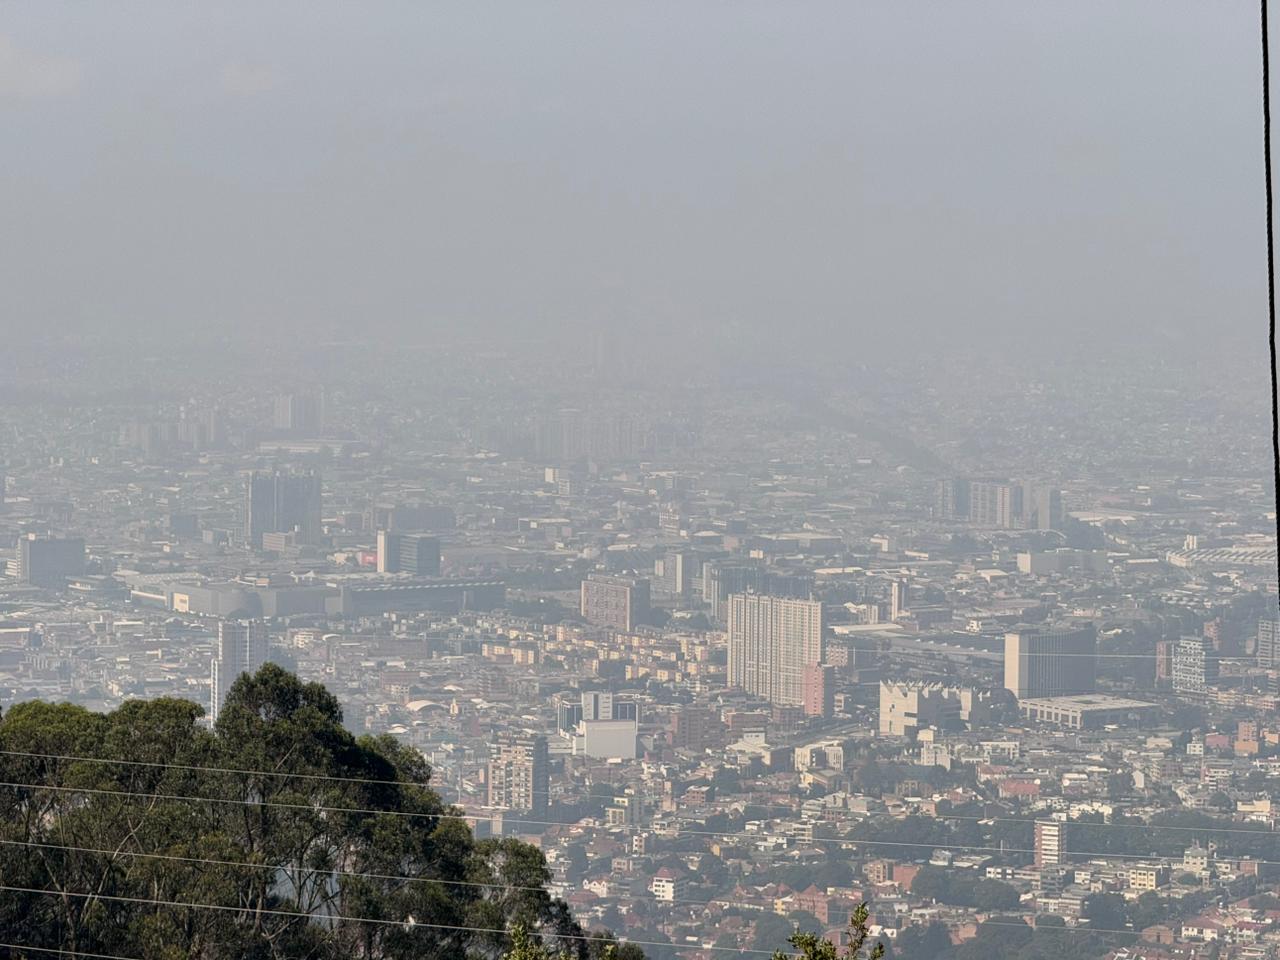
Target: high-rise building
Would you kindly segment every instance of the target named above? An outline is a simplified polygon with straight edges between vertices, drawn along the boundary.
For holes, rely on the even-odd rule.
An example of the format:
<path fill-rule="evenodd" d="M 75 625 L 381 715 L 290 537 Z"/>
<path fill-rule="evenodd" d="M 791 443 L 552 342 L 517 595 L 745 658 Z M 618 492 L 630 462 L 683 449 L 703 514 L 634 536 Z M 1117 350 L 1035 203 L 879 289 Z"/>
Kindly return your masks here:
<path fill-rule="evenodd" d="M 558 733 L 571 744 L 572 753 L 603 759 L 614 758 L 634 759 L 637 755 L 638 703 L 629 699 L 616 699 L 609 691 L 585 691 L 574 697 L 568 694 L 557 695 L 555 700 Z"/>
<path fill-rule="evenodd" d="M 540 816 L 546 813 L 549 803 L 549 761 L 546 737 L 532 734 L 501 734 L 490 745 L 487 780 L 488 786 L 488 805 L 494 809 L 518 811 Z"/>
<path fill-rule="evenodd" d="M 40 537 L 29 533 L 20 540 L 17 556 L 17 579 L 23 583 L 48 588 L 58 588 L 64 586 L 67 578 L 83 574 L 86 566 L 85 541 L 81 538 L 64 538 Z"/>
<path fill-rule="evenodd" d="M 266 663 L 268 658 L 268 638 L 265 625 L 258 621 L 221 620 L 218 624 L 218 632 L 215 654 L 212 662 L 209 718 L 211 723 L 216 723 L 230 687 L 241 674 L 254 673 Z"/>
<path fill-rule="evenodd" d="M 944 518 L 968 520 L 970 513 L 970 484 L 968 480 L 956 478 L 939 481 L 937 489 L 937 502 L 936 507 L 938 516 Z"/>
<path fill-rule="evenodd" d="M 658 512 L 658 523 L 660 533 L 665 537 L 678 538 L 685 523 L 685 518 L 681 503 L 677 500 L 660 505 Z"/>
<path fill-rule="evenodd" d="M 757 594 L 732 594 L 728 602 L 729 651 L 728 680 L 730 686 L 740 688 L 776 704 L 800 706 L 804 704 L 804 668 L 823 661 L 823 619 L 821 602 L 777 597 Z"/>
<path fill-rule="evenodd" d="M 438 577 L 441 571 L 441 552 L 439 539 L 432 536 L 404 533 L 396 533 L 382 530 L 377 533 L 377 570 L 381 573 L 406 573 L 419 577 Z"/>
<path fill-rule="evenodd" d="M 807 599 L 812 595 L 813 579 L 811 575 L 785 573 L 760 564 L 731 563 L 720 561 L 707 561 L 702 565 L 703 600 L 710 605 L 711 617 L 723 623 L 727 618 L 727 603 L 730 596 L 737 593 L 755 593 L 794 599 Z"/>
<path fill-rule="evenodd" d="M 1155 678 L 1159 686 L 1167 687 L 1173 682 L 1174 660 L 1178 642 L 1174 640 L 1161 640 L 1156 642 L 1155 649 Z"/>
<path fill-rule="evenodd" d="M 813 664 L 805 666 L 803 674 L 803 708 L 806 716 L 816 718 L 830 718 L 834 712 L 835 686 L 835 667 L 829 664 Z"/>
<path fill-rule="evenodd" d="M 635 418 L 627 414 L 611 414 L 571 410 L 563 410 L 539 420 L 535 427 L 534 448 L 537 456 L 566 463 L 582 460 L 601 461 L 627 461 L 637 459 L 645 449 L 646 443 L 645 431 Z"/>
<path fill-rule="evenodd" d="M 297 436 L 316 436 L 324 431 L 324 399 L 321 393 L 292 393 L 277 396 L 275 401 L 273 423 L 276 430 L 288 432 Z"/>
<path fill-rule="evenodd" d="M 644 579 L 591 574 L 581 583 L 580 600 L 580 614 L 588 623 L 629 633 L 638 625 L 648 619 L 650 610 L 650 582 Z"/>
<path fill-rule="evenodd" d="M 976 480 L 970 482 L 970 521 L 981 526 L 1009 529 L 1016 528 L 1022 525 L 1024 490 L 1022 486 L 1008 482 Z"/>
<path fill-rule="evenodd" d="M 1005 687 L 1020 699 L 1075 695 L 1094 692 L 1096 679 L 1096 633 L 1092 624 L 1077 625 L 1065 624 L 1048 627 L 1026 627 L 1007 633 L 1005 639 L 1004 664 Z"/>
<path fill-rule="evenodd" d="M 908 585 L 905 579 L 894 579 L 890 585 L 890 621 L 896 621 L 907 609 L 907 599 Z"/>
<path fill-rule="evenodd" d="M 612 693 L 604 691 L 589 691 L 581 694 L 581 720 L 592 720 L 613 719 L 614 700 Z"/>
<path fill-rule="evenodd" d="M 1065 863 L 1067 853 L 1064 840 L 1064 824 L 1054 820 L 1036 820 L 1034 826 L 1034 865 L 1037 869 L 1060 866 Z"/>
<path fill-rule="evenodd" d="M 635 759 L 638 755 L 638 714 L 634 709 L 636 705 L 632 702 L 628 705 L 633 709 L 617 712 L 612 716 L 593 719 L 583 719 L 579 722 L 570 739 L 573 755 L 603 759 Z"/>
<path fill-rule="evenodd" d="M 667 551 L 662 558 L 655 561 L 655 574 L 663 594 L 676 597 L 684 597 L 689 593 L 693 582 L 695 563 L 695 556 L 691 551 Z"/>
<path fill-rule="evenodd" d="M 710 708 L 691 704 L 677 706 L 672 712 L 670 740 L 672 748 L 700 753 L 716 741 L 718 733 L 724 727 L 719 718 Z"/>
<path fill-rule="evenodd" d="M 1063 519 L 1061 491 L 1045 485 L 986 479 L 975 480 L 956 478 L 941 481 L 937 488 L 935 510 L 939 517 L 967 520 L 981 526 L 1009 529 L 1028 527 L 1035 529 L 1059 529 Z"/>
<path fill-rule="evenodd" d="M 1280 619 L 1263 619 L 1258 622 L 1256 652 L 1259 666 L 1263 668 L 1280 668 Z"/>
<path fill-rule="evenodd" d="M 577 725 L 583 719 L 583 705 L 581 699 L 565 694 L 557 694 L 553 701 L 556 709 L 556 727 L 558 734 L 566 738 L 572 737 Z"/>
<path fill-rule="evenodd" d="M 1026 509 L 1025 525 L 1031 529 L 1046 530 L 1056 530 L 1061 528 L 1063 516 L 1061 490 L 1046 485 L 1028 484 L 1022 500 Z"/>
<path fill-rule="evenodd" d="M 321 535 L 321 480 L 319 474 L 315 472 L 290 474 L 277 471 L 270 473 L 253 473 L 247 480 L 246 539 L 252 547 L 261 548 L 263 535 L 267 533 L 293 533 L 298 544 L 317 544 Z"/>
<path fill-rule="evenodd" d="M 1179 640 L 1174 652 L 1173 663 L 1173 688 L 1176 692 L 1189 693 L 1201 693 L 1206 691 L 1218 675 L 1219 662 L 1210 639 L 1202 637 L 1185 637 Z"/>

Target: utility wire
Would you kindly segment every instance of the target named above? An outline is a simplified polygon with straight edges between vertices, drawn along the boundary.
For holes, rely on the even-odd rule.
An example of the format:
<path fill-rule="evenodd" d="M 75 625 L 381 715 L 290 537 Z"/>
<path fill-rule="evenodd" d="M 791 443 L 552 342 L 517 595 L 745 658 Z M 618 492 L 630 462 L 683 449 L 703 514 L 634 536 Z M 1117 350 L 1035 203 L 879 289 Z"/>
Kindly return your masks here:
<path fill-rule="evenodd" d="M 328 806 L 268 800 L 252 800 L 172 794 L 158 794 L 133 791 L 14 781 L 0 781 L 0 787 L 37 790 L 74 791 L 112 795 L 116 794 L 146 799 L 186 800 L 190 801 L 331 812 L 384 813 L 397 816 L 486 821 L 501 817 L 505 822 L 548 827 L 554 826 L 573 827 L 583 825 L 583 817 L 576 821 L 546 821 L 507 816 L 505 810 L 471 814 L 452 812 L 466 809 L 452 804 L 437 812 L 411 812 Z M 189 771 L 213 773 L 258 773 L 253 771 L 234 771 L 181 764 L 116 760 L 63 755 L 0 751 L 4 755 L 74 762 L 92 762 L 110 764 L 136 764 L 150 768 L 171 768 Z M 1269 836 L 1277 835 L 1275 830 L 1228 827 L 1199 827 L 1145 823 L 1089 823 L 1088 826 L 1103 828 L 1179 831 L 1202 834 L 1207 832 Z M 957 814 L 919 814 L 937 820 L 969 822 L 1033 823 L 1053 818 L 1051 810 L 1041 817 L 972 816 Z M 430 786 L 406 782 L 296 774 L 301 777 L 360 784 L 365 783 L 434 788 Z M 747 800 L 741 804 L 795 815 L 797 807 Z M 262 776 L 290 777 L 294 774 L 281 772 Z M 839 822 L 832 818 L 823 816 L 822 822 Z M 763 836 L 738 833 L 727 836 Z"/>
<path fill-rule="evenodd" d="M 0 756 L 106 765 L 136 766 L 151 769 L 169 769 L 215 775 L 259 776 L 266 778 L 294 778 L 355 784 L 385 785 L 436 791 L 434 784 L 409 781 L 395 781 L 302 773 L 259 771 L 151 761 L 140 761 L 8 750 L 0 750 Z M 572 826 L 581 821 L 525 821 L 521 822 L 555 825 Z M 49 785 L 35 783 L 6 783 L 0 782 L 0 786 L 41 788 Z M 451 817 L 447 807 L 439 813 L 415 813 L 410 815 Z M 185 797 L 189 799 L 227 802 L 225 798 Z M 753 806 L 780 807 L 775 804 L 748 804 Z M 262 801 L 269 806 L 273 801 Z M 364 809 L 353 812 L 369 812 Z M 175 797 L 162 797 L 169 800 Z"/>
<path fill-rule="evenodd" d="M 1277 376 L 1276 308 L 1271 141 L 1269 36 L 1267 0 L 1260 0 L 1262 64 L 1263 154 L 1264 166 L 1268 308 L 1268 318 L 1272 427 L 1272 444 L 1274 475 L 1274 490 L 1280 498 L 1280 393 Z M 1280 543 L 1280 503 L 1277 503 L 1276 520 L 1277 543 Z M 1280 578 L 1280 552 L 1277 558 L 1277 573 Z"/>
<path fill-rule="evenodd" d="M 251 913 L 256 915 L 288 917 L 294 919 L 327 919 L 345 922 L 399 927 L 412 930 L 416 928 L 506 935 L 508 930 L 473 926 L 424 923 L 380 918 L 346 917 L 319 917 L 305 912 L 215 904 L 207 904 L 167 900 L 0 885 L 0 891 L 138 904 L 176 909 L 204 909 L 222 912 Z M 774 956 L 776 951 L 711 945 L 694 948 L 674 942 L 647 941 L 619 938 L 618 943 L 679 949 L 705 949 Z M 1135 936 L 1139 931 L 1121 928 L 1065 927 L 1044 928 L 1056 932 L 1091 933 L 1108 933 Z M 556 938 L 574 940 L 595 940 L 599 936 L 588 934 L 553 934 Z M 1037 929 L 1023 922 L 991 920 L 983 922 L 1003 926 L 1020 926 L 1033 931 Z M 100 954 L 80 954 L 92 957 L 106 956 L 110 960 L 132 960 Z"/>
<path fill-rule="evenodd" d="M 276 871 L 287 873 L 296 868 L 282 865 L 129 851 L 109 850 L 71 845 L 42 843 L 33 841 L 0 840 L 0 845 L 55 850 L 71 853 L 86 853 L 94 855 L 197 864 L 201 865 Z M 353 878 L 476 888 L 487 888 L 539 893 L 546 892 L 546 887 L 448 880 L 435 878 L 333 870 L 311 867 L 301 867 L 306 872 L 327 876 L 343 876 Z M 662 902 L 692 907 L 706 907 L 718 904 L 732 906 L 741 903 L 730 895 L 713 897 L 707 899 L 677 898 Z M 933 849 L 972 849 L 965 847 L 957 848 L 944 845 L 912 844 L 904 843 L 900 846 L 924 846 Z M 1032 850 L 1004 847 L 1003 853 L 1034 853 Z M 1145 861 L 1176 860 L 1171 857 L 1150 856 L 1141 858 Z M 1254 860 L 1261 865 L 1271 865 L 1280 861 Z M 1091 856 L 1068 849 L 1068 855 Z"/>
<path fill-rule="evenodd" d="M 425 812 L 353 807 L 331 806 L 313 803 L 296 803 L 281 801 L 172 794 L 14 781 L 0 781 L 0 787 L 140 798 L 239 805 L 258 807 L 290 809 L 329 813 L 349 813 L 403 817 L 487 821 L 500 818 L 505 822 L 548 827 L 552 826 L 571 827 L 582 825 L 582 821 L 549 821 L 506 816 L 507 810 L 476 814 L 454 813 L 447 807 L 438 812 Z M 1111 829 L 1165 830 L 1198 833 L 1245 834 L 1255 836 L 1280 836 L 1275 830 L 1226 827 L 1200 827 L 1145 823 L 1140 824 L 1118 823 L 1093 823 L 1088 826 Z M 930 819 L 981 822 L 1035 823 L 1052 817 L 1012 817 L 933 814 Z M 732 837 L 783 836 L 779 834 L 730 833 L 702 831 L 711 835 Z M 746 803 L 755 806 L 793 811 L 779 805 Z M 680 831 L 696 836 L 698 831 Z"/>
<path fill-rule="evenodd" d="M 349 813 L 417 818 L 472 820 L 482 822 L 498 819 L 498 815 L 437 814 L 406 811 L 324 806 L 319 804 L 311 804 L 173 795 L 58 785 L 0 782 L 0 787 L 93 795 L 122 796 L 152 800 L 166 800 L 302 810 L 321 813 Z M 961 850 L 980 852 L 1034 853 L 1034 849 L 939 843 L 921 843 L 839 838 L 821 838 L 818 842 L 846 847 L 877 846 Z M 1276 831 L 1151 824 L 1086 824 L 1076 825 L 1112 829 L 1128 829 L 1146 832 L 1157 828 L 1205 835 L 1219 833 L 1272 837 L 1280 836 Z M 790 835 L 781 831 L 736 832 L 678 829 L 679 835 L 751 840 L 772 839 L 791 839 Z M 1079 856 L 1134 860 L 1171 859 L 1157 855 L 1122 854 L 1104 851 L 1072 851 Z M 990 821 L 1034 824 L 1037 820 L 1029 818 L 948 817 L 944 814 L 930 819 L 978 822 Z M 506 823 L 542 826 L 577 826 L 571 823 L 500 817 Z M 1256 860 L 1261 865 L 1272 861 Z"/>
<path fill-rule="evenodd" d="M 0 942 L 0 948 L 22 951 L 32 951 L 42 953 L 56 954 L 62 956 L 92 958 L 96 960 L 141 960 L 141 958 L 128 957 L 114 954 L 107 954 L 75 950 L 68 948 L 56 948 Z"/>
<path fill-rule="evenodd" d="M 509 931 L 502 928 L 488 928 L 466 925 L 440 924 L 404 920 L 343 916 L 328 917 L 305 912 L 222 904 L 211 904 L 105 894 L 64 891 L 41 888 L 0 885 L 0 891 L 19 893 L 136 904 L 177 909 L 193 909 L 312 920 L 329 920 L 347 923 L 361 923 L 379 926 L 391 926 L 409 930 L 418 929 L 431 929 L 444 931 L 508 935 Z M 731 952 L 773 955 L 774 951 L 733 947 L 712 946 L 698 946 L 698 948 Z M 680 944 L 626 939 L 620 937 L 617 942 L 643 946 L 679 948 Z M 589 941 L 600 939 L 600 935 L 551 933 L 555 939 Z"/>

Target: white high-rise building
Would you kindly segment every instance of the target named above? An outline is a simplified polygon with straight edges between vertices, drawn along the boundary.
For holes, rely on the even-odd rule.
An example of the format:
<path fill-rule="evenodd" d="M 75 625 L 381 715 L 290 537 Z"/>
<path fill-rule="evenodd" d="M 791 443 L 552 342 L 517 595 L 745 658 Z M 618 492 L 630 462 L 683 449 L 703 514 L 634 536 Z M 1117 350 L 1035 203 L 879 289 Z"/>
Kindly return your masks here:
<path fill-rule="evenodd" d="M 891 581 L 890 590 L 890 621 L 897 621 L 906 611 L 907 607 L 908 585 L 906 580 L 898 578 Z"/>
<path fill-rule="evenodd" d="M 780 705 L 802 705 L 804 701 L 804 669 L 821 662 L 823 654 L 822 602 L 749 594 L 732 594 L 728 599 L 729 650 L 728 683 Z"/>
<path fill-rule="evenodd" d="M 1181 638 L 1174 649 L 1173 658 L 1173 690 L 1182 693 L 1203 693 L 1209 689 L 1218 676 L 1219 662 L 1211 640 L 1201 635 Z"/>
<path fill-rule="evenodd" d="M 1280 668 L 1280 620 L 1267 618 L 1259 621 L 1257 630 L 1256 653 L 1259 666 L 1265 668 Z"/>
<path fill-rule="evenodd" d="M 257 621 L 244 621 L 224 620 L 219 622 L 216 650 L 212 663 L 209 717 L 211 724 L 216 722 L 231 685 L 243 673 L 254 673 L 264 665 L 268 658 L 268 638 L 265 625 Z"/>
<path fill-rule="evenodd" d="M 1038 868 L 1062 866 L 1066 859 L 1063 824 L 1054 820 L 1037 820 L 1034 825 L 1034 864 Z"/>

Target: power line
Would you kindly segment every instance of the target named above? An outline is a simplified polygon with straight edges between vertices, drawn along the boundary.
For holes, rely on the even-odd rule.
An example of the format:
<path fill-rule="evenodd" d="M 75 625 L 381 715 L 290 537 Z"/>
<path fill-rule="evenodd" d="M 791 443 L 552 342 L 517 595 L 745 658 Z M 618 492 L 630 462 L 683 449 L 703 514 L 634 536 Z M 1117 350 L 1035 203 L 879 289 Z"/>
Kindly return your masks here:
<path fill-rule="evenodd" d="M 454 932 L 485 933 L 507 935 L 508 930 L 465 925 L 436 924 L 406 920 L 341 916 L 318 916 L 307 912 L 217 904 L 208 904 L 135 897 L 0 885 L 0 891 L 139 904 L 174 909 L 198 909 L 312 920 L 325 919 L 346 922 L 399 927 L 411 930 L 416 928 L 441 930 Z M 1140 931 L 1130 929 L 1087 927 L 1054 927 L 1044 928 L 1057 933 L 1109 933 L 1137 936 Z M 111 960 L 135 960 L 130 957 L 0 944 L 17 948 L 39 950 Z M 775 951 L 713 945 L 700 945 L 696 948 L 740 953 L 775 955 Z M 650 946 L 682 949 L 682 945 L 675 942 L 648 941 L 618 938 L 618 942 L 641 946 Z M 553 933 L 557 939 L 590 941 L 601 939 L 600 935 Z M 1021 926 L 1034 932 L 1039 928 L 1017 921 L 986 920 L 981 923 L 999 926 Z"/>
<path fill-rule="evenodd" d="M 112 850 L 64 844 L 54 844 L 35 841 L 0 840 L 0 846 L 26 847 L 102 856 L 231 867 L 287 873 L 296 868 L 317 875 L 350 877 L 356 879 L 379 880 L 540 893 L 547 892 L 545 887 L 468 881 L 458 881 L 439 878 L 303 867 L 297 868 L 280 864 L 258 863 L 135 851 Z M 688 898 L 676 898 L 662 902 L 693 907 L 707 907 L 718 904 L 732 905 L 738 902 L 730 896 L 714 896 L 705 900 Z M 893 845 L 939 849 L 969 849 L 994 850 L 998 848 L 974 848 L 954 845 L 901 843 Z M 1068 848 L 1067 855 L 1108 857 L 1113 855 L 1072 851 Z M 1033 853 L 1033 850 L 1003 847 L 1003 853 Z M 1174 860 L 1174 857 L 1144 856 L 1142 860 Z M 1257 860 L 1251 861 L 1268 866 L 1279 861 Z"/>
<path fill-rule="evenodd" d="M 1046 931 L 1074 933 L 1098 933 L 1121 934 L 1133 936 L 1138 936 L 1141 931 L 1132 929 L 1103 928 L 1091 926 L 1083 927 L 1079 926 L 1067 927 L 1048 926 L 1044 927 L 1034 926 L 1018 921 L 985 920 L 980 922 L 978 926 L 990 925 L 997 926 L 1023 927 L 1034 932 L 1038 932 L 1042 929 Z"/>
<path fill-rule="evenodd" d="M 409 930 L 421 928 L 453 932 L 498 934 L 505 936 L 510 932 L 502 928 L 485 928 L 476 926 L 427 923 L 409 919 L 401 920 L 344 916 L 323 916 L 300 911 L 164 900 L 160 899 L 0 885 L 0 891 L 30 894 L 137 904 L 175 909 L 190 909 L 284 917 L 292 919 L 322 920 L 396 927 Z M 775 951 L 710 945 L 697 948 L 740 953 L 772 955 Z M 598 934 L 576 934 L 555 932 L 550 935 L 562 940 L 594 941 L 602 938 Z M 618 938 L 618 942 L 642 946 L 678 948 L 680 944 Z M 113 960 L 128 960 L 128 958 L 113 958 Z"/>
<path fill-rule="evenodd" d="M 0 782 L 0 787 L 86 794 L 247 806 L 305 810 L 321 813 L 349 813 L 417 818 L 452 819 L 485 822 L 500 818 L 493 816 L 337 807 L 321 805 L 163 794 L 58 785 Z M 941 843 L 922 843 L 842 838 L 821 838 L 819 842 L 847 847 L 870 846 L 907 847 L 941 850 L 965 850 L 973 852 L 1034 853 L 1034 849 Z M 1200 834 L 1229 833 L 1274 837 L 1279 836 L 1275 831 L 1151 824 L 1077 824 L 1073 825 L 1104 828 L 1141 830 L 1166 829 Z M 746 831 L 735 832 L 679 829 L 681 835 L 716 837 L 722 839 L 791 839 L 787 833 L 776 831 L 755 833 Z M 1076 856 L 1134 860 L 1171 859 L 1155 855 L 1123 854 L 1104 851 L 1072 851 Z M 1037 820 L 1030 818 L 949 817 L 945 814 L 928 819 L 943 821 L 950 819 L 974 822 L 990 821 L 1034 824 Z M 576 826 L 580 824 L 557 821 L 545 821 L 502 816 L 502 820 L 508 823 L 541 826 Z M 1273 861 L 1255 860 L 1262 865 Z"/>
<path fill-rule="evenodd" d="M 1266 236 L 1269 346 L 1274 480 L 1273 490 L 1280 499 L 1280 393 L 1277 378 L 1276 311 L 1273 208 L 1272 164 L 1271 153 L 1270 80 L 1268 14 L 1268 0 L 1260 0 L 1262 60 L 1263 157 L 1264 163 Z M 1280 542 L 1280 503 L 1278 503 L 1276 514 L 1277 541 Z M 1280 552 L 1277 556 L 1277 572 L 1280 576 Z"/>
<path fill-rule="evenodd" d="M 17 944 L 0 942 L 0 948 L 15 950 L 55 954 L 62 956 L 93 958 L 97 960 L 141 960 L 141 958 L 128 957 L 114 954 L 107 954 L 75 950 L 68 948 L 57 948 L 43 947 L 25 944 Z"/>
<path fill-rule="evenodd" d="M 82 853 L 116 858 L 147 859 L 161 861 L 287 872 L 293 868 L 278 864 L 249 862 L 136 851 L 115 850 L 31 841 L 0 839 L 0 846 L 14 846 Z M 546 887 L 443 879 L 424 876 L 420 877 L 369 872 L 348 871 L 337 869 L 328 870 L 315 867 L 302 867 L 306 872 L 359 879 L 396 881 L 476 888 L 510 890 L 525 892 L 546 892 Z M 710 903 L 715 901 L 681 901 L 691 903 Z"/>
<path fill-rule="evenodd" d="M 0 787 L 141 798 L 302 810 L 327 813 L 348 813 L 397 816 L 414 819 L 425 818 L 485 821 L 500 819 L 510 823 L 549 827 L 553 826 L 572 827 L 581 825 L 582 821 L 548 821 L 506 816 L 506 811 L 495 811 L 490 814 L 452 813 L 446 808 L 439 812 L 408 811 L 370 808 L 330 806 L 321 804 L 173 794 L 11 781 L 0 781 Z M 1208 833 L 1243 834 L 1254 836 L 1280 836 L 1276 831 L 1230 827 L 1201 827 L 1167 824 L 1091 823 L 1081 821 L 1081 825 L 1111 829 L 1168 830 L 1203 834 Z M 935 814 L 928 819 L 979 822 L 1033 823 L 1050 818 L 981 816 Z M 709 835 L 728 837 L 785 836 L 777 833 L 759 834 L 744 832 L 734 833 L 718 831 L 681 831 L 690 835 Z M 761 806 L 792 811 L 779 805 L 749 803 L 745 806 Z"/>
<path fill-rule="evenodd" d="M 139 852 L 101 849 L 59 844 L 50 844 L 33 841 L 0 840 L 0 845 L 27 847 L 85 853 L 113 857 L 122 857 L 197 864 L 287 872 L 292 868 L 277 864 L 257 863 Z M 546 892 L 546 887 L 450 880 L 434 878 L 345 871 L 302 867 L 306 872 L 363 879 L 424 883 L 452 886 L 497 889 L 539 893 Z M 713 897 L 706 900 L 676 898 L 662 902 L 687 906 L 709 906 L 719 903 L 731 905 L 736 901 L 723 897 Z"/>
<path fill-rule="evenodd" d="M 428 785 L 406 780 L 390 780 L 282 771 L 270 771 L 236 768 L 210 767 L 178 763 L 117 759 L 76 755 L 63 755 L 0 749 L 0 756 L 104 764 L 112 764 L 164 769 L 173 769 L 197 772 L 247 776 L 276 777 L 402 787 L 428 787 Z"/>
<path fill-rule="evenodd" d="M 891 657 L 896 654 L 929 653 L 951 656 L 975 656 L 1004 658 L 1004 649 L 987 650 L 972 648 L 958 648 L 922 637 L 919 641 L 922 645 L 919 649 L 908 647 L 886 650 L 872 650 L 867 652 Z M 1027 652 L 1018 654 L 1018 659 L 1028 659 L 1034 657 L 1108 659 L 1143 660 L 1162 660 L 1167 658 L 1159 654 L 1147 653 Z M 1222 657 L 1214 656 L 1214 660 L 1221 663 L 1259 664 L 1256 656 L 1234 656 Z M 1202 639 L 1195 637 L 1187 637 L 1182 639 Z M 1178 641 L 1156 641 L 1177 643 Z"/>
<path fill-rule="evenodd" d="M 345 783 L 380 785 L 434 789 L 430 783 L 417 783 L 413 781 L 396 781 L 281 771 L 268 771 L 204 766 L 178 763 L 118 759 L 9 750 L 0 750 L 0 756 L 5 756 L 46 760 L 144 767 L 152 769 L 170 769 L 201 773 L 258 776 L 266 778 L 292 778 L 329 781 Z"/>

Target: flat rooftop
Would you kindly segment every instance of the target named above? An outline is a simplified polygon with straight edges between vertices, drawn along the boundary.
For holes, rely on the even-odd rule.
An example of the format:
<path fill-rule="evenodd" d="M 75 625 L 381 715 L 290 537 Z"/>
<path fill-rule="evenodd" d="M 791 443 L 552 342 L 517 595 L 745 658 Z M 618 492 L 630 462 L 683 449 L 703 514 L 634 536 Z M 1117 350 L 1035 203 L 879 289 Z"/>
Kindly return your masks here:
<path fill-rule="evenodd" d="M 1019 705 L 1031 705 L 1065 709 L 1085 710 L 1098 709 L 1114 709 L 1118 710 L 1154 707 L 1158 705 L 1150 702 L 1102 694 L 1083 694 L 1064 696 L 1020 699 Z"/>

